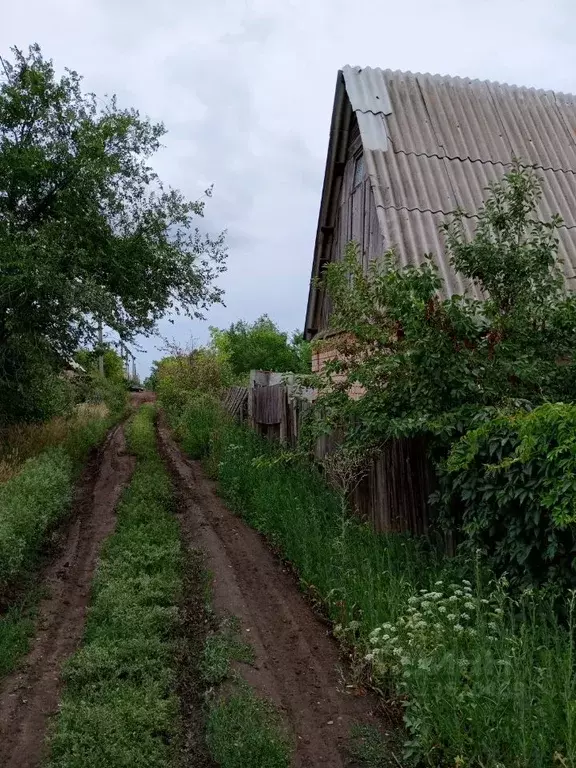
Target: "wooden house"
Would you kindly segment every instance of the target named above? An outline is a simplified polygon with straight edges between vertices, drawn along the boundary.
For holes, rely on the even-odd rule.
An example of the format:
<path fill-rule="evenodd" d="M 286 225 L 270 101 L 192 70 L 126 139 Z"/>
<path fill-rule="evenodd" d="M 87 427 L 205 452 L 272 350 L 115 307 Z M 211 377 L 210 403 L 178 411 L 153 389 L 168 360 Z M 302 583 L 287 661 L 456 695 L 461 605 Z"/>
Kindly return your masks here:
<path fill-rule="evenodd" d="M 488 184 L 501 178 L 515 157 L 533 166 L 543 181 L 543 196 L 540 213 L 547 218 L 558 212 L 565 222 L 559 231 L 560 252 L 567 280 L 573 280 L 576 273 L 576 96 L 462 78 L 346 66 L 338 73 L 311 278 L 318 278 L 327 263 L 340 259 L 348 242 L 357 241 L 364 265 L 393 247 L 400 264 L 420 264 L 425 253 L 434 254 L 448 294 L 462 293 L 466 286 L 449 266 L 439 225 L 458 207 L 474 213 L 486 198 Z M 311 282 L 304 333 L 308 340 L 324 336 L 331 310 L 329 298 Z M 330 345 L 327 339 L 324 350 L 313 357 L 316 370 L 320 367 Z"/>

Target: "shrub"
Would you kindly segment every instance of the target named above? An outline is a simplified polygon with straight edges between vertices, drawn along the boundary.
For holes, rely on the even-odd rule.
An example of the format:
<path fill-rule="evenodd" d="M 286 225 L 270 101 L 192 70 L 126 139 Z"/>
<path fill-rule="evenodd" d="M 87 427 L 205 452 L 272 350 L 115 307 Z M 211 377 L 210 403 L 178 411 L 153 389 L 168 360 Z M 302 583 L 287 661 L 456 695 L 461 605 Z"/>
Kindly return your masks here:
<path fill-rule="evenodd" d="M 560 586 L 576 586 L 576 573 L 573 554 L 576 544 L 576 405 L 544 404 L 533 411 L 498 416 L 466 434 L 454 447 L 441 475 L 441 490 L 435 498 L 444 517 L 445 525 L 458 527 L 463 535 L 462 549 L 471 555 L 478 548 L 484 551 L 496 573 L 506 573 L 516 583 L 541 584 L 552 580 Z"/>

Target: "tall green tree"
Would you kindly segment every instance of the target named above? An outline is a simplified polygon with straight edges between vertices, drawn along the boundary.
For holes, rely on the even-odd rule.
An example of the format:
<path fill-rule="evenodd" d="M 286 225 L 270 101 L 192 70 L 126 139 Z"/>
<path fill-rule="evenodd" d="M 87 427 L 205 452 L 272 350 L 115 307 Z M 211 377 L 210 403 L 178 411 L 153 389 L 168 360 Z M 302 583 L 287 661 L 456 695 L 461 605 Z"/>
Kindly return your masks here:
<path fill-rule="evenodd" d="M 150 157 L 159 149 L 164 127 L 141 117 L 135 109 L 120 109 L 114 96 L 105 102 L 82 91 L 80 75 L 70 69 L 58 78 L 51 61 L 45 59 L 36 44 L 26 52 L 13 48 L 10 62 L 2 58 L 0 70 L 0 334 L 0 418 L 35 416 L 33 393 L 43 375 L 41 369 L 71 355 L 83 343 L 94 340 L 96 317 L 128 342 L 137 334 L 152 332 L 157 320 L 169 310 L 196 316 L 222 296 L 214 280 L 224 268 L 225 247 L 223 234 L 214 238 L 201 234 L 194 221 L 203 214 L 204 202 L 187 200 L 178 190 L 165 188 L 150 166 Z"/>
<path fill-rule="evenodd" d="M 297 331 L 290 340 L 287 333 L 280 331 L 276 324 L 265 314 L 253 322 L 238 321 L 225 330 L 211 328 L 211 344 L 222 356 L 228 360 L 235 376 L 240 377 L 254 370 L 267 370 L 281 372 L 309 373 L 311 365 L 311 355 L 310 346 Z"/>
<path fill-rule="evenodd" d="M 104 344 L 102 348 L 98 347 L 92 350 L 86 349 L 78 350 L 74 356 L 75 361 L 84 368 L 86 372 L 93 374 L 99 374 L 99 359 L 101 353 L 103 361 L 104 377 L 109 380 L 118 383 L 124 382 L 125 377 L 124 362 L 121 356 L 108 344 Z"/>

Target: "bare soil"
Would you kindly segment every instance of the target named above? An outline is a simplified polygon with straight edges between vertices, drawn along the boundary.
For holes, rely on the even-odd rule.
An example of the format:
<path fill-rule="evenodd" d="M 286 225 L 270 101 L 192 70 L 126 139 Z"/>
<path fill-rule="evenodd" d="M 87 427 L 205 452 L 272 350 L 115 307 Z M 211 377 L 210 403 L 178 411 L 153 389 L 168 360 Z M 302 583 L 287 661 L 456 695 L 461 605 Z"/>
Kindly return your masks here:
<path fill-rule="evenodd" d="M 352 765 L 346 751 L 352 724 L 378 725 L 377 702 L 371 695 L 355 696 L 346 685 L 346 675 L 337 645 L 299 590 L 295 578 L 274 555 L 261 536 L 247 526 L 224 505 L 215 492 L 214 485 L 204 475 L 200 464 L 185 459 L 161 419 L 158 429 L 161 449 L 179 487 L 181 499 L 181 521 L 185 540 L 189 546 L 202 549 L 207 557 L 207 565 L 213 577 L 212 589 L 215 610 L 220 616 L 233 615 L 239 618 L 244 637 L 253 647 L 256 659 L 254 665 L 242 665 L 242 676 L 262 695 L 276 704 L 294 735 L 296 748 L 294 762 L 295 768 L 341 768 Z"/>
<path fill-rule="evenodd" d="M 134 467 L 134 459 L 126 453 L 123 428 L 119 425 L 110 432 L 96 462 L 87 468 L 78 487 L 72 515 L 59 552 L 43 571 L 42 580 L 48 595 L 40 603 L 37 630 L 31 649 L 22 666 L 3 681 L 0 687 L 0 765 L 4 768 L 35 768 L 41 764 L 48 720 L 57 710 L 62 685 L 61 674 L 63 663 L 77 648 L 82 638 L 92 579 L 102 543 L 115 527 L 114 510 L 123 487 L 128 483 Z M 135 405 L 147 398 L 137 397 Z"/>

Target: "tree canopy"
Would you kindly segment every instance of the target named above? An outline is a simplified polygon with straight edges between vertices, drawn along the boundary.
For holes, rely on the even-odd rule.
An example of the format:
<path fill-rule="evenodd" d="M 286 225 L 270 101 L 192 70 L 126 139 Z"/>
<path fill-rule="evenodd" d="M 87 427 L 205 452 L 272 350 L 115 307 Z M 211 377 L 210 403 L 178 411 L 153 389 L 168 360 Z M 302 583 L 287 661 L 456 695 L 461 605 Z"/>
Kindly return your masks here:
<path fill-rule="evenodd" d="M 0 350 L 0 399 L 3 411 L 25 412 L 24 394 L 40 376 L 37 367 L 69 357 L 79 345 L 94 338 L 96 317 L 126 341 L 151 332 L 157 320 L 169 310 L 196 316 L 222 296 L 214 280 L 224 268 L 225 252 L 224 236 L 204 236 L 194 223 L 203 214 L 204 202 L 187 200 L 179 191 L 164 187 L 150 165 L 150 157 L 159 149 L 165 126 L 141 117 L 136 110 L 120 108 L 114 96 L 105 101 L 82 91 L 80 75 L 69 69 L 59 78 L 51 61 L 45 59 L 36 44 L 25 53 L 14 48 L 11 62 L 3 59 L 0 71 Z"/>
<path fill-rule="evenodd" d="M 290 340 L 287 333 L 280 331 L 277 325 L 266 315 L 263 315 L 251 324 L 242 320 L 230 325 L 228 329 L 211 328 L 211 346 L 230 363 L 233 374 L 237 377 L 242 376 L 253 370 L 267 370 L 281 372 L 309 373 L 311 365 L 311 355 L 310 346 L 297 331 Z"/>

